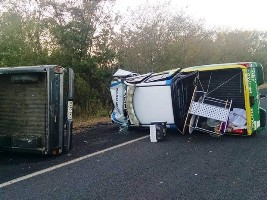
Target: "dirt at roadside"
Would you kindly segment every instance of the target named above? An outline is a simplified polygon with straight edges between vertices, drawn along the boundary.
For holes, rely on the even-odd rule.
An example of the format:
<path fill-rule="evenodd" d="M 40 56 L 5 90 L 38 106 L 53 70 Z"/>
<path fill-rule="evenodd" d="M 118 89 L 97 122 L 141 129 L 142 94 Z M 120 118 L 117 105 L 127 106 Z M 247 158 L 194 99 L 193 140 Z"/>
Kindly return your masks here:
<path fill-rule="evenodd" d="M 259 89 L 266 89 L 267 87 L 267 83 L 263 83 L 265 84 L 259 86 Z"/>
<path fill-rule="evenodd" d="M 75 133 L 77 134 L 81 132 L 85 129 L 91 128 L 100 124 L 101 124 L 105 125 L 104 124 L 108 125 L 108 124 L 112 123 L 110 118 L 108 117 L 95 117 L 97 118 L 80 119 L 74 120 L 74 124 L 73 128 L 74 132 Z"/>

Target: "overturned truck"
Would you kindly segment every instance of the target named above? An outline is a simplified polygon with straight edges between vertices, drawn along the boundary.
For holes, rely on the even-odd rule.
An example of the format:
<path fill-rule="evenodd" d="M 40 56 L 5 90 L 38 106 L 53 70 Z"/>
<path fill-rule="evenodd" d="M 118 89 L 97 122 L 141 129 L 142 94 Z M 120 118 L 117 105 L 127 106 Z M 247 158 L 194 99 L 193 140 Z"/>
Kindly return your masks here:
<path fill-rule="evenodd" d="M 46 154 L 58 154 L 64 151 L 68 151 L 71 147 L 72 133 L 72 119 L 73 97 L 74 87 L 73 83 L 74 79 L 74 74 L 71 68 L 67 69 L 54 65 L 48 65 L 44 66 L 38 66 L 6 68 L 0 68 L 0 150 Z"/>
<path fill-rule="evenodd" d="M 140 75 L 135 74 L 122 70 L 117 71 L 114 75 L 114 79 L 111 84 L 111 94 L 114 105 L 114 109 L 111 116 L 112 121 L 122 126 L 147 127 L 155 123 L 165 123 L 167 128 L 176 128 L 180 132 L 184 134 L 196 131 L 206 132 L 213 136 L 220 136 L 225 134 L 244 135 L 250 135 L 263 129 L 266 125 L 266 111 L 260 107 L 260 96 L 258 86 L 264 83 L 263 68 L 261 64 L 254 62 L 246 62 L 242 63 L 233 63 L 198 66 L 181 69 L 170 70 L 158 73 L 151 73 Z"/>

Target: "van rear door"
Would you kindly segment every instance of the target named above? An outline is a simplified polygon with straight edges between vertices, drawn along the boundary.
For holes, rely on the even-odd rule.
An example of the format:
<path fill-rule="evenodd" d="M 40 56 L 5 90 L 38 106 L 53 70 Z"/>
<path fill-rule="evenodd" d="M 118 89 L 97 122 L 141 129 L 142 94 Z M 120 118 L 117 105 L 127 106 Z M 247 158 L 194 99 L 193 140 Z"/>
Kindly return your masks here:
<path fill-rule="evenodd" d="M 184 125 L 187 114 L 193 94 L 196 86 L 194 85 L 195 79 L 197 76 L 198 72 L 186 73 L 182 72 L 182 73 L 177 74 L 173 79 L 171 86 L 172 103 L 173 107 L 174 119 L 176 127 L 182 132 L 182 129 Z"/>

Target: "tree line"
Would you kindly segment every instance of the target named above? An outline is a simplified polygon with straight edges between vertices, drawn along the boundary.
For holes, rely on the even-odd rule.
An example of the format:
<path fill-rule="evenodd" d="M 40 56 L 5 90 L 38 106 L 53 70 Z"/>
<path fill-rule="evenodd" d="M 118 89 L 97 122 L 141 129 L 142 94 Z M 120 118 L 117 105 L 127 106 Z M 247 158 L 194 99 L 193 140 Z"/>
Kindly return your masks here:
<path fill-rule="evenodd" d="M 197 65 L 231 62 L 248 61 L 256 61 L 262 63 L 264 67 L 267 66 L 267 32 L 252 30 L 232 30 L 224 28 L 205 28 L 205 22 L 194 19 L 183 11 L 169 12 L 171 6 L 167 2 L 150 5 L 143 5 L 136 9 L 123 14 L 114 11 L 113 6 L 116 2 L 115 0 L 58 0 L 3 0 L 0 4 L 1 8 L 0 25 L 0 67 L 13 66 L 22 66 L 46 64 L 55 64 L 75 69 L 75 115 L 82 117 L 101 115 L 107 116 L 112 108 L 109 86 L 112 79 L 112 74 L 119 68 L 140 73 L 153 72 L 176 68 L 182 68 Z"/>

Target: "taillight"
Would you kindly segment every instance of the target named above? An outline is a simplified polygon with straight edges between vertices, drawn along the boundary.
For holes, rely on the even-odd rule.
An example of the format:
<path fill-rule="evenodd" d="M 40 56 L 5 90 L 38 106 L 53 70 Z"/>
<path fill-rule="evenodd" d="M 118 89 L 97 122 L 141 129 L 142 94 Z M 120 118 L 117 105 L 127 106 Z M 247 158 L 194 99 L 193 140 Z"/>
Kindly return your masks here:
<path fill-rule="evenodd" d="M 58 66 L 55 66 L 53 69 L 54 72 L 57 73 L 62 73 L 63 69 L 62 71 L 62 67 Z"/>
<path fill-rule="evenodd" d="M 250 68 L 251 67 L 251 63 L 239 63 L 237 64 L 242 65 L 246 67 L 246 68 Z"/>
<path fill-rule="evenodd" d="M 242 129 L 235 129 L 230 132 L 234 133 L 239 134 L 244 134 L 244 130 Z"/>

